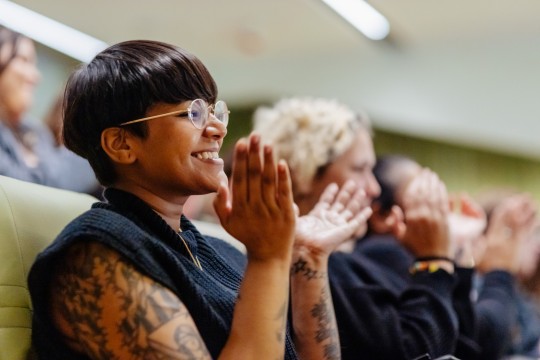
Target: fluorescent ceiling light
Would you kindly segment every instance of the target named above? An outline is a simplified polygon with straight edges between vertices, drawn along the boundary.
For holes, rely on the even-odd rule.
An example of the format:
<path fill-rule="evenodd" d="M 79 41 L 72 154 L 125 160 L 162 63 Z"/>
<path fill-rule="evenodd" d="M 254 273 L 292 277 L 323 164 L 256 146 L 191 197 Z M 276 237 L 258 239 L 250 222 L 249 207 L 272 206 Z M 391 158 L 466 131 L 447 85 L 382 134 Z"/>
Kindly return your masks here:
<path fill-rule="evenodd" d="M 0 0 L 0 24 L 24 35 L 44 45 L 54 49 L 82 62 L 88 62 L 99 52 L 108 46 L 106 43 L 56 21 L 7 0 Z"/>
<path fill-rule="evenodd" d="M 389 34 L 390 28 L 388 20 L 380 13 L 369 4 L 362 0 L 321 0 L 330 7 L 367 37 L 372 40 L 382 40 Z"/>

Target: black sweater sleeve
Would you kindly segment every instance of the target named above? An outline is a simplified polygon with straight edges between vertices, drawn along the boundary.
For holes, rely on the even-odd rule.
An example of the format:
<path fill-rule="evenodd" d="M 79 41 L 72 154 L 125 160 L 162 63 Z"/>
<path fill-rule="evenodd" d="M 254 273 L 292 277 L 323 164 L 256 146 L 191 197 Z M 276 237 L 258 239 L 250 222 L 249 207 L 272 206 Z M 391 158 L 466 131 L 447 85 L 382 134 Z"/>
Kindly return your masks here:
<path fill-rule="evenodd" d="M 471 297 L 473 282 L 474 269 L 470 268 L 466 268 L 456 267 L 456 273 L 458 280 L 453 296 L 454 308 L 458 317 L 459 323 L 459 335 L 455 354 L 457 358 L 470 360 L 477 359 L 481 352 L 481 348 L 477 342 L 477 318 Z"/>
<path fill-rule="evenodd" d="M 516 318 L 516 297 L 517 297 L 514 278 L 511 274 L 505 271 L 493 271 L 486 274 L 483 278 L 483 283 L 480 289 L 475 306 L 478 324 L 478 342 L 483 350 L 480 359 L 490 360 L 500 359 L 511 341 L 511 330 Z"/>
<path fill-rule="evenodd" d="M 334 254 L 330 260 L 329 271 L 334 305 L 339 328 L 343 359 L 365 359 L 376 360 L 380 359 L 409 360 L 427 353 L 433 358 L 454 352 L 458 335 L 458 321 L 453 309 L 452 296 L 455 280 L 454 276 L 440 270 L 433 273 L 424 272 L 416 273 L 403 290 L 395 291 L 376 280 L 377 275 L 383 278 L 393 275 L 375 263 L 357 253 L 354 257 L 349 254 Z"/>

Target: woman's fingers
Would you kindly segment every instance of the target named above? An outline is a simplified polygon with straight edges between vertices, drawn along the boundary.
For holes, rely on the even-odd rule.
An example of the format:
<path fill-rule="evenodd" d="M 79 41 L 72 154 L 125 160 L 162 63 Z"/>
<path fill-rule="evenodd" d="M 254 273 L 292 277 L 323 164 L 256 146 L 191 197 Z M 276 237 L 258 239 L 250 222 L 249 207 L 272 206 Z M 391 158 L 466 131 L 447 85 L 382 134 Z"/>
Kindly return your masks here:
<path fill-rule="evenodd" d="M 346 182 L 339 188 L 337 184 L 332 183 L 327 186 L 321 195 L 313 211 L 328 211 L 336 214 L 336 216 L 343 218 L 348 221 L 357 215 L 357 213 L 367 206 L 365 191 L 353 181 L 351 180 Z"/>
<path fill-rule="evenodd" d="M 442 180 L 433 172 L 433 176 L 435 184 L 438 202 L 435 205 L 437 210 L 439 210 L 443 215 L 447 215 L 450 209 L 449 204 L 448 192 L 447 191 L 446 186 Z"/>
<path fill-rule="evenodd" d="M 333 203 L 339 190 L 339 186 L 335 183 L 331 183 L 324 189 L 320 197 L 318 202 L 313 210 L 317 211 L 324 210 L 329 210 Z"/>
<path fill-rule="evenodd" d="M 344 211 L 347 207 L 348 203 L 352 198 L 352 194 L 356 192 L 357 184 L 353 181 L 348 179 L 341 187 L 335 198 L 335 199 L 330 209 L 338 213 Z"/>
<path fill-rule="evenodd" d="M 293 207 L 293 199 L 292 186 L 290 174 L 289 169 L 287 163 L 283 160 L 279 160 L 277 167 L 277 202 L 279 207 L 281 211 L 286 217 L 290 217 L 295 218 L 295 215 Z"/>
<path fill-rule="evenodd" d="M 217 190 L 216 198 L 214 198 L 213 205 L 222 225 L 226 224 L 228 220 L 231 208 L 231 205 L 229 197 L 230 196 L 228 188 L 226 182 L 221 182 Z"/>
<path fill-rule="evenodd" d="M 226 186 L 220 184 L 214 205 L 222 223 L 227 231 L 245 245 L 248 252 L 252 256 L 263 259 L 277 256 L 281 257 L 291 249 L 295 226 L 295 215 L 293 207 L 292 185 L 287 165 L 282 161 L 276 165 L 273 159 L 272 148 L 268 146 L 261 147 L 259 135 L 252 135 L 247 139 L 239 140 L 235 147 L 233 170 L 231 178 L 231 194 L 227 191 Z"/>
<path fill-rule="evenodd" d="M 363 219 L 361 222 L 366 223 L 368 218 L 372 215 L 372 210 L 367 197 L 365 190 L 359 186 L 356 187 L 346 203 L 346 207 L 344 211 L 347 220 L 356 218 L 357 219 Z M 366 213 L 370 214 L 364 219 Z M 367 208 L 369 211 L 365 212 Z M 359 225 L 365 225 L 364 223 Z M 357 217 L 360 215 L 360 218 Z"/>
<path fill-rule="evenodd" d="M 276 166 L 274 160 L 272 147 L 266 144 L 263 148 L 263 160 L 264 160 L 262 177 L 261 188 L 262 199 L 267 206 L 271 209 L 277 208 L 276 189 L 277 183 L 276 174 Z"/>
<path fill-rule="evenodd" d="M 261 204 L 262 198 L 262 188 L 261 184 L 262 174 L 261 155 L 260 150 L 260 136 L 257 134 L 251 134 L 249 138 L 248 157 L 248 167 L 247 171 L 248 181 L 247 180 L 248 188 L 248 202 L 257 205 Z"/>
<path fill-rule="evenodd" d="M 248 199 L 248 185 L 247 178 L 248 156 L 248 147 L 246 139 L 242 138 L 236 143 L 233 158 L 233 167 L 231 179 L 232 202 L 236 205 L 247 203 Z"/>
<path fill-rule="evenodd" d="M 290 175 L 286 163 L 275 164 L 272 147 L 268 145 L 262 147 L 263 149 L 261 156 L 261 149 L 260 136 L 256 134 L 252 134 L 248 139 L 240 139 L 236 144 L 235 149 L 232 176 L 232 204 L 236 206 L 248 207 L 259 212 L 265 212 L 274 213 L 279 210 L 280 204 L 284 205 L 288 208 L 292 208 L 292 187 L 290 183 Z"/>

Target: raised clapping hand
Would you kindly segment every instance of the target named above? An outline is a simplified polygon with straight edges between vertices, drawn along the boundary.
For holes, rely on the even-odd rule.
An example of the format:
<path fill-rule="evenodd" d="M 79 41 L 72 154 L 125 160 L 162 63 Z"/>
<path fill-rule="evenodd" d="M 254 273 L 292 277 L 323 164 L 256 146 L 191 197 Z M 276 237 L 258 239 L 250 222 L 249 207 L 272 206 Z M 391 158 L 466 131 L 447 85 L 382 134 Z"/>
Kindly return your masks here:
<path fill-rule="evenodd" d="M 428 169 L 425 169 L 413 178 L 403 194 L 403 204 L 406 226 L 406 230 L 400 241 L 406 247 L 417 257 L 435 256 L 452 258 L 450 243 L 448 224 L 449 203 L 447 191 L 443 182 L 439 179 L 437 175 Z"/>
<path fill-rule="evenodd" d="M 354 181 L 347 181 L 340 190 L 335 183 L 330 184 L 323 192 L 318 202 L 311 212 L 297 219 L 296 236 L 294 247 L 314 254 L 328 255 L 338 247 L 348 241 L 355 241 L 357 233 L 363 233 L 367 225 L 367 220 L 372 212 L 366 197 L 365 191 L 357 186 Z"/>
<path fill-rule="evenodd" d="M 242 139 L 238 141 L 235 148 L 230 192 L 225 181 L 220 184 L 214 204 L 215 209 L 223 227 L 234 237 L 243 243 L 246 247 L 248 257 L 255 260 L 286 256 L 290 255 L 295 229 L 295 217 L 290 176 L 286 163 L 281 161 L 276 165 L 274 160 L 271 146 L 265 145 L 261 156 L 260 135 L 253 134 L 247 139 Z"/>
<path fill-rule="evenodd" d="M 485 241 L 485 250 L 484 255 L 477 266 L 478 270 L 482 272 L 486 272 L 494 270 L 505 270 L 515 274 L 519 269 L 519 261 L 520 249 L 524 242 L 530 235 L 535 224 L 536 214 L 536 208 L 531 198 L 525 194 L 520 194 L 509 197 L 501 202 L 492 212 L 486 234 Z"/>
<path fill-rule="evenodd" d="M 478 240 L 485 230 L 487 222 L 485 213 L 479 204 L 466 194 L 461 194 L 457 196 L 450 197 L 449 228 L 452 247 L 452 254 L 454 254 L 456 264 L 463 267 L 474 267 L 476 261 L 480 259 L 483 252 Z"/>

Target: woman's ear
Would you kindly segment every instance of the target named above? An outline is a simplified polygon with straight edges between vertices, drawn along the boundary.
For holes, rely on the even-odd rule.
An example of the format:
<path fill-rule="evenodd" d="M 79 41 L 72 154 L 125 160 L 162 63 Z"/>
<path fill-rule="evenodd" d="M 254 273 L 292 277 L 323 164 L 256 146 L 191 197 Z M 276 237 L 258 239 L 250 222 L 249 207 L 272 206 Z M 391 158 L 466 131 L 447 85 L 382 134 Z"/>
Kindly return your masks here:
<path fill-rule="evenodd" d="M 130 134 L 124 129 L 117 127 L 112 127 L 104 130 L 101 134 L 101 145 L 103 149 L 111 159 L 114 162 L 122 164 L 132 164 L 137 158 L 129 140 Z"/>

